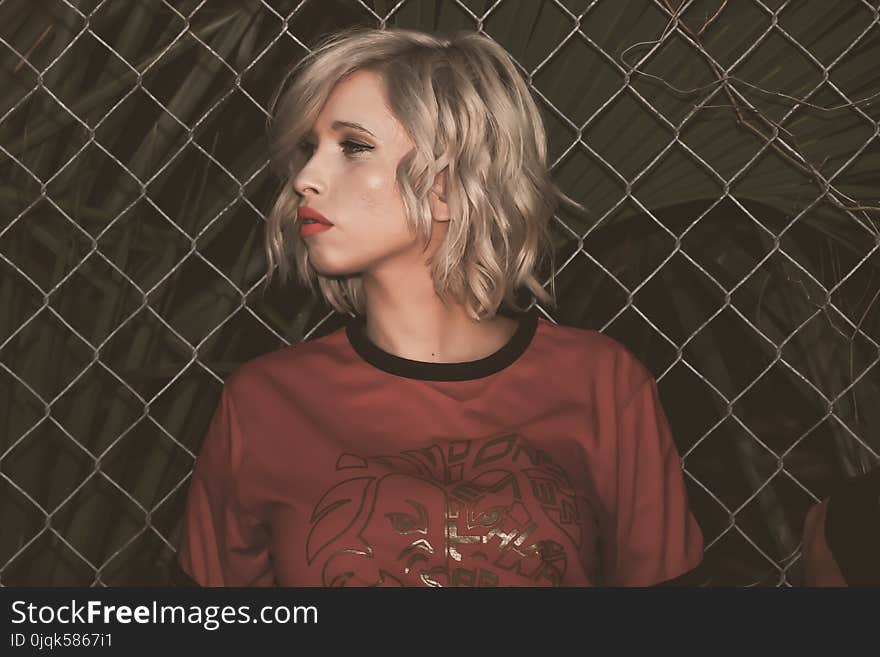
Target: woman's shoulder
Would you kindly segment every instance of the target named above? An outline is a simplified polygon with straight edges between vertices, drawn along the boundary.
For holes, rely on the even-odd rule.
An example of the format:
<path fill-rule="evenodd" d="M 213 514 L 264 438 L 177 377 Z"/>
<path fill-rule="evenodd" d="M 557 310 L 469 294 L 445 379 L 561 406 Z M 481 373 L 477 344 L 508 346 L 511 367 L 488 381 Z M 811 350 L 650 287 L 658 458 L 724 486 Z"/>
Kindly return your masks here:
<path fill-rule="evenodd" d="M 256 386 L 284 382 L 294 379 L 303 379 L 323 370 L 325 374 L 329 361 L 338 352 L 344 338 L 344 327 L 318 337 L 309 338 L 286 345 L 243 361 L 234 368 L 225 379 L 225 387 L 230 390 L 245 388 L 252 390 Z"/>
<path fill-rule="evenodd" d="M 558 352 L 575 358 L 586 367 L 601 376 L 606 381 L 617 380 L 634 388 L 654 376 L 630 346 L 613 336 L 591 328 L 574 326 L 553 322 L 542 318 L 539 325 L 549 339 L 546 341 Z"/>

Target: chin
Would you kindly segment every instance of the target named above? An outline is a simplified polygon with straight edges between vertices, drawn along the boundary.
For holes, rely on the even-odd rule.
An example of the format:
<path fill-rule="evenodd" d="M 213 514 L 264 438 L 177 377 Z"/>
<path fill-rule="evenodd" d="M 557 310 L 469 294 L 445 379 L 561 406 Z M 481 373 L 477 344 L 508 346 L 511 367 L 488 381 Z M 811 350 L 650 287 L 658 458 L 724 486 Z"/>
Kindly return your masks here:
<path fill-rule="evenodd" d="M 401 247 L 393 244 L 385 245 L 385 249 L 362 249 L 356 254 L 321 248 L 315 248 L 308 251 L 308 260 L 311 266 L 322 276 L 329 278 L 342 278 L 360 275 L 377 270 L 393 262 L 400 264 L 413 265 L 413 250 L 418 250 L 419 246 L 408 243 Z"/>
<path fill-rule="evenodd" d="M 309 262 L 316 272 L 323 277 L 328 278 L 344 278 L 359 274 L 361 270 L 354 267 L 350 263 L 332 262 L 328 262 L 326 258 L 316 258 L 310 253 L 309 258 Z"/>

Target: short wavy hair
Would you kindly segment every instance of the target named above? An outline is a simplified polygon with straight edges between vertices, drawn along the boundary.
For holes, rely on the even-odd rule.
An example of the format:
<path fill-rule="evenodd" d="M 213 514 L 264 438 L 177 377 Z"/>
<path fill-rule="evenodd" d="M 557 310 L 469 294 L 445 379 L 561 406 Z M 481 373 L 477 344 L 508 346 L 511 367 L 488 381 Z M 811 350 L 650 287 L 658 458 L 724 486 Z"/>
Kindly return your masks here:
<path fill-rule="evenodd" d="M 336 83 L 358 70 L 378 72 L 384 83 L 387 103 L 415 145 L 400 161 L 395 175 L 411 227 L 427 248 L 431 236 L 432 220 L 428 197 L 437 175 L 445 170 L 445 198 L 451 214 L 447 234 L 429 264 L 436 293 L 463 305 L 469 316 L 478 321 L 493 316 L 502 307 L 522 312 L 515 295 L 524 287 L 538 300 L 556 307 L 554 275 L 550 276 L 552 293 L 548 293 L 535 276 L 549 255 L 553 272 L 553 251 L 549 225 L 560 201 L 583 211 L 582 206 L 562 193 L 551 180 L 547 165 L 547 141 L 542 119 L 526 84 L 508 53 L 496 42 L 473 31 L 459 31 L 446 38 L 410 29 L 353 27 L 329 34 L 287 73 L 294 80 L 278 104 L 283 82 L 272 102 L 267 123 L 271 168 L 285 181 L 267 219 L 266 242 L 269 284 L 277 267 L 282 283 L 288 280 L 294 267 L 300 280 L 339 312 L 354 316 L 365 314 L 365 296 L 360 275 L 324 277 L 309 263 L 308 252 L 296 226 L 300 197 L 290 183 L 306 163 L 299 147 Z"/>

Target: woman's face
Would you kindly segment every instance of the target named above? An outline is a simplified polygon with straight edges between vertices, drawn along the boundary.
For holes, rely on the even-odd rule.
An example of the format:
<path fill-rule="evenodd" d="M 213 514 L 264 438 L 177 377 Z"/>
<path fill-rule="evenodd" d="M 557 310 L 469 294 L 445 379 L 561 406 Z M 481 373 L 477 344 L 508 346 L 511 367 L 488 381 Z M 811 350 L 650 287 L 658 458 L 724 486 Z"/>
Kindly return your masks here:
<path fill-rule="evenodd" d="M 308 159 L 293 182 L 296 192 L 303 197 L 300 205 L 314 208 L 333 224 L 330 229 L 302 236 L 312 265 L 321 275 L 334 276 L 372 272 L 391 263 L 414 262 L 422 250 L 415 236 L 408 228 L 405 209 L 397 186 L 396 170 L 399 160 L 414 146 L 403 128 L 386 105 L 381 75 L 371 71 L 358 71 L 336 85 L 317 118 L 311 133 L 303 142 L 304 154 Z M 343 123 L 360 124 L 366 132 Z"/>

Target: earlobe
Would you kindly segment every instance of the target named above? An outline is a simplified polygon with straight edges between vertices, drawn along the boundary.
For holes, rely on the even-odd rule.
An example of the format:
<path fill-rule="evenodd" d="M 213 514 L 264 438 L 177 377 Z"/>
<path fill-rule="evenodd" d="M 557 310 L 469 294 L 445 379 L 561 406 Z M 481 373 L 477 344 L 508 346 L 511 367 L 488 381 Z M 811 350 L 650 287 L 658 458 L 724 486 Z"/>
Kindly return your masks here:
<path fill-rule="evenodd" d="M 431 195 L 436 196 L 436 200 L 429 195 L 429 201 L 433 220 L 440 222 L 448 222 L 450 219 L 448 206 L 444 195 L 435 188 L 431 190 Z"/>

